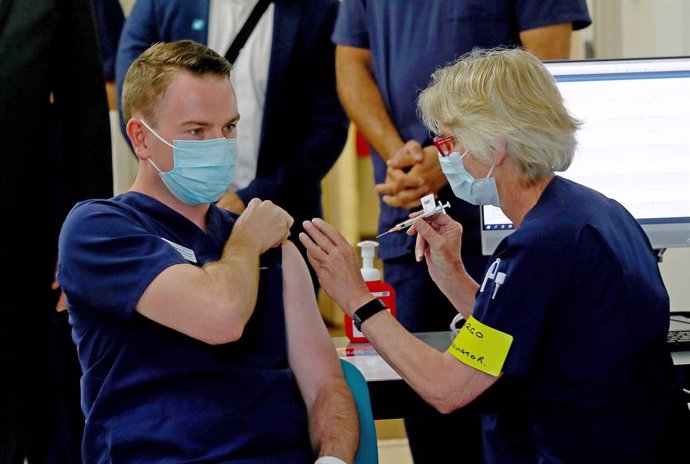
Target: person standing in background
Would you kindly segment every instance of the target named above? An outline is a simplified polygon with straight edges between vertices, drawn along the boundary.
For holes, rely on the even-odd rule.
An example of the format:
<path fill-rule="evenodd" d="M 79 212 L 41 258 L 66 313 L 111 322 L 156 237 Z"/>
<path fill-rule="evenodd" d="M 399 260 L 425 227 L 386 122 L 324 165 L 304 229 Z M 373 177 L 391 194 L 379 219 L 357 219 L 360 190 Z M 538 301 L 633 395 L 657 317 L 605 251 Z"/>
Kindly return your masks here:
<path fill-rule="evenodd" d="M 11 269 L 2 281 L 0 350 L 0 463 L 49 463 L 54 429 L 58 419 L 58 403 L 51 366 L 50 331 L 58 293 L 51 288 L 55 270 L 58 231 L 66 213 L 79 200 L 110 195 L 112 191 L 111 155 L 106 95 L 91 2 L 87 0 L 37 0 L 30 2 L 4 0 L 0 5 L 0 122 L 4 132 L 0 140 L 0 183 L 3 187 L 1 210 L 7 221 L 1 232 L 2 245 L 1 258 Z"/>
<path fill-rule="evenodd" d="M 55 464 L 80 464 L 82 439 L 84 428 L 84 417 L 81 407 L 80 397 L 81 393 L 80 380 L 82 374 L 75 345 L 71 336 L 71 328 L 64 295 L 62 293 L 55 307 L 58 313 L 53 316 L 50 331 L 50 349 L 53 360 L 55 380 L 55 390 L 59 407 L 59 414 L 49 446 L 48 463 Z M 124 21 L 124 14 L 119 0 L 92 0 L 105 84 L 109 111 L 117 111 L 117 104 L 114 79 L 115 59 L 119 37 Z M 53 284 L 53 289 L 59 289 L 56 279 Z"/>
<path fill-rule="evenodd" d="M 115 82 L 115 65 L 118 45 L 120 36 L 125 20 L 120 0 L 93 0 L 96 23 L 101 51 L 103 70 L 106 83 L 106 89 L 108 97 L 108 105 L 110 111 L 117 111 L 117 102 Z"/>
<path fill-rule="evenodd" d="M 233 64 L 232 83 L 236 90 L 241 120 L 238 127 L 238 156 L 235 179 L 226 194 L 218 201 L 218 206 L 240 214 L 253 197 L 270 200 L 282 207 L 300 224 L 304 220 L 321 216 L 321 181 L 334 164 L 341 152 L 346 139 L 348 122 L 337 97 L 334 72 L 335 48 L 329 39 L 334 26 L 338 5 L 338 0 L 275 0 L 267 7 Z M 127 18 L 120 41 L 116 66 L 117 91 L 120 96 L 125 74 L 131 63 L 153 43 L 189 39 L 207 45 L 221 55 L 225 55 L 258 1 L 209 0 L 189 2 L 185 0 L 138 0 Z M 301 242 L 294 240 L 299 249 L 303 252 Z"/>
<path fill-rule="evenodd" d="M 462 260 L 470 275 L 476 279 L 480 279 L 488 260 L 480 253 L 479 208 L 456 198 L 449 187 L 438 162 L 437 153 L 428 131 L 417 117 L 415 104 L 418 93 L 428 85 L 430 75 L 437 67 L 454 60 L 476 47 L 523 46 L 542 59 L 564 59 L 569 57 L 571 30 L 587 27 L 591 23 L 585 0 L 527 0 L 523 1 L 431 0 L 343 0 L 332 39 L 336 44 L 336 71 L 339 96 L 350 118 L 371 145 L 375 180 L 380 198 L 379 234 L 408 218 L 411 208 L 419 208 L 421 196 L 434 192 L 442 202 L 450 201 L 449 215 L 463 225 Z M 414 260 L 414 239 L 403 233 L 388 234 L 380 239 L 379 255 L 383 262 L 385 280 L 395 288 L 397 316 L 402 325 L 410 332 L 445 330 L 457 312 L 432 282 L 424 265 Z M 405 421 L 412 454 L 417 463 L 442 462 L 446 453 L 436 443 L 452 443 L 462 435 L 464 455 L 470 463 L 481 461 L 479 418 L 471 409 L 440 418 L 412 418 Z"/>

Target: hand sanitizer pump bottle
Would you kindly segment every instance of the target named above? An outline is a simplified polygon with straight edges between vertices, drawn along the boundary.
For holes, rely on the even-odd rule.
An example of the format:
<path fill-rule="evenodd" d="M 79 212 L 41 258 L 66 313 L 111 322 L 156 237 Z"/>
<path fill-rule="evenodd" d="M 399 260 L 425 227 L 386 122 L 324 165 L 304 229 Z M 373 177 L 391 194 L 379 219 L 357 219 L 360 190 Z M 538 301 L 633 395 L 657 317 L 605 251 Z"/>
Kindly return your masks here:
<path fill-rule="evenodd" d="M 362 263 L 361 274 L 366 283 L 367 287 L 374 297 L 381 299 L 385 304 L 389 312 L 395 317 L 395 293 L 393 288 L 388 284 L 382 281 L 380 271 L 374 267 L 375 248 L 379 245 L 377 241 L 366 240 L 357 244 L 361 249 Z M 351 342 L 359 343 L 368 342 L 363 333 L 356 328 L 353 321 L 349 316 L 345 315 L 344 321 L 346 334 Z"/>

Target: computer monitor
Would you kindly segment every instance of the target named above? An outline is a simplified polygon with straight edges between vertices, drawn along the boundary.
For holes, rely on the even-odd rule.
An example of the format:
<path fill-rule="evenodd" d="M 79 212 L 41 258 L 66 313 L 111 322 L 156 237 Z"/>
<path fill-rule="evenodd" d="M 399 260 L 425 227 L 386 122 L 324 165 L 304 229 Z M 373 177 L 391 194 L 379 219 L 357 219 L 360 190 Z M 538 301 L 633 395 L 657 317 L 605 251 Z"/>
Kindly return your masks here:
<path fill-rule="evenodd" d="M 559 175 L 592 188 L 617 201 L 627 208 L 643 227 L 655 249 L 690 246 L 690 57 L 608 60 L 593 60 L 544 63 L 555 78 L 568 110 L 584 123 L 577 132 L 577 147 L 571 167 Z M 481 222 L 482 252 L 490 255 L 502 239 L 514 230 L 512 223 L 497 207 L 482 206 Z"/>

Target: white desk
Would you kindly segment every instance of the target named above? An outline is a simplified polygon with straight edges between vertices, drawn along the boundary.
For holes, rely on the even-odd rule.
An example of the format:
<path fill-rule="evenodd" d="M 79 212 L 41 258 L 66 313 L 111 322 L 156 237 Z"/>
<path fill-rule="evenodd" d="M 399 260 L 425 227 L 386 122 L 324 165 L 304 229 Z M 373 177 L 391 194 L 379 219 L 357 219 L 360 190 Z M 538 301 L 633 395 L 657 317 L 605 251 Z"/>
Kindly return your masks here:
<path fill-rule="evenodd" d="M 346 337 L 334 337 L 333 341 L 340 357 L 356 366 L 363 374 L 368 383 L 373 411 L 375 419 L 385 419 L 407 417 L 414 415 L 421 415 L 438 414 L 435 410 L 420 398 L 401 378 L 376 351 L 369 343 L 350 343 Z M 419 339 L 440 351 L 445 351 L 453 340 L 450 330 L 441 332 L 426 332 L 414 334 Z M 690 351 L 672 352 L 674 364 L 683 368 L 686 373 L 685 387 L 690 389 Z"/>
<path fill-rule="evenodd" d="M 344 337 L 334 337 L 333 341 L 340 357 L 356 366 L 362 373 L 368 382 L 373 382 L 397 380 L 401 380 L 401 378 L 376 351 L 370 343 L 350 343 L 348 338 Z M 425 332 L 413 334 L 418 338 L 427 344 L 441 351 L 445 351 L 451 343 L 453 338 L 450 331 L 443 331 L 439 332 Z"/>
<path fill-rule="evenodd" d="M 672 352 L 672 355 L 673 361 L 675 365 L 684 366 L 690 365 L 690 351 L 684 351 L 680 352 Z"/>

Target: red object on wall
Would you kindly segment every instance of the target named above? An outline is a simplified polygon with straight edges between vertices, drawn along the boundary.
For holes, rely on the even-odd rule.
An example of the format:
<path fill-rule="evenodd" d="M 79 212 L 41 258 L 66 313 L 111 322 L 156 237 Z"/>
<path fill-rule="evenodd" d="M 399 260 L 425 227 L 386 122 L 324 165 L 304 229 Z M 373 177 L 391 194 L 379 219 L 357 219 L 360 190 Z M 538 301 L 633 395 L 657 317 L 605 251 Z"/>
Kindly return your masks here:
<path fill-rule="evenodd" d="M 366 140 L 362 134 L 356 129 L 356 153 L 358 157 L 366 157 L 370 155 L 370 148 Z"/>

